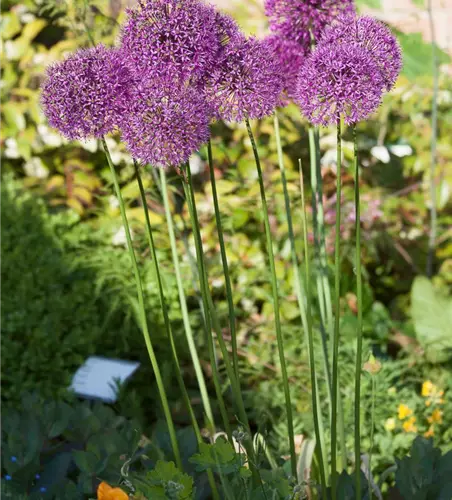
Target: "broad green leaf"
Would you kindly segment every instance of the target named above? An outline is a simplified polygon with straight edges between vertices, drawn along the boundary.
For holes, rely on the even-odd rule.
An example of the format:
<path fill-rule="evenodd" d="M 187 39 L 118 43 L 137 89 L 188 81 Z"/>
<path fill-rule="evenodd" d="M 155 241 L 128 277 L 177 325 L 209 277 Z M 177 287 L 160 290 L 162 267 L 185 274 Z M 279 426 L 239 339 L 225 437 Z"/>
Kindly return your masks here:
<path fill-rule="evenodd" d="M 417 337 L 421 345 L 425 350 L 427 358 L 432 362 L 443 362 L 449 359 L 452 355 L 452 297 L 447 297 L 436 291 L 431 282 L 426 277 L 417 277 L 414 282 L 411 293 L 411 308 L 412 316 Z"/>

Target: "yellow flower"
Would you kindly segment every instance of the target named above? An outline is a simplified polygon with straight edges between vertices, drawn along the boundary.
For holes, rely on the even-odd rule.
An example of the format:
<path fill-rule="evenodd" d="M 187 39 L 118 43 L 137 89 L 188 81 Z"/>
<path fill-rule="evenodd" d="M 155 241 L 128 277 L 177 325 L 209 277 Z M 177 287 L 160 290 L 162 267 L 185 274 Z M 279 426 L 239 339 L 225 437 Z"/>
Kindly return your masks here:
<path fill-rule="evenodd" d="M 401 420 L 406 419 L 404 418 L 410 417 L 413 413 L 413 412 L 408 406 L 404 404 L 400 404 L 398 408 L 398 418 Z"/>
<path fill-rule="evenodd" d="M 432 391 L 432 390 L 436 389 L 436 386 L 429 380 L 428 380 L 423 383 L 421 393 L 423 397 L 427 397 L 431 395 Z"/>
<path fill-rule="evenodd" d="M 405 431 L 406 432 L 417 432 L 417 426 L 415 425 L 416 419 L 417 418 L 413 416 L 409 418 L 403 423 L 403 428 Z"/>
<path fill-rule="evenodd" d="M 435 384 L 428 380 L 423 383 L 421 393 L 423 397 L 427 398 L 425 403 L 428 408 L 432 405 L 439 404 L 444 404 L 443 394 L 444 396 L 444 390 L 440 390 Z"/>
<path fill-rule="evenodd" d="M 97 493 L 97 500 L 129 500 L 129 496 L 120 488 L 114 488 L 109 485 L 105 482 L 101 482 L 98 488 Z"/>
<path fill-rule="evenodd" d="M 437 409 L 434 410 L 431 416 L 427 418 L 427 419 L 430 424 L 437 423 L 442 423 L 442 419 L 443 411 L 437 408 Z"/>
<path fill-rule="evenodd" d="M 433 425 L 424 433 L 424 437 L 429 438 L 429 437 L 433 437 L 434 433 L 434 429 Z"/>
<path fill-rule="evenodd" d="M 396 425 L 396 419 L 394 418 L 388 418 L 386 421 L 384 426 L 387 431 L 392 431 L 395 429 Z"/>

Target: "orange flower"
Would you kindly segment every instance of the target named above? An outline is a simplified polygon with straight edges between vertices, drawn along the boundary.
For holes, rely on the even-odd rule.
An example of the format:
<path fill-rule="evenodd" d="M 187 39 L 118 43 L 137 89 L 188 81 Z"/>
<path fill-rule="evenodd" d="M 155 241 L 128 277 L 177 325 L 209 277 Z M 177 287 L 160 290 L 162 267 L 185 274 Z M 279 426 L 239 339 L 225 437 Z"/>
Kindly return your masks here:
<path fill-rule="evenodd" d="M 433 425 L 424 433 L 424 437 L 429 438 L 429 437 L 433 437 L 434 433 L 434 429 Z"/>
<path fill-rule="evenodd" d="M 113 488 L 105 482 L 101 482 L 98 488 L 97 493 L 97 500 L 129 500 L 129 496 L 120 488 Z"/>
<path fill-rule="evenodd" d="M 435 409 L 430 417 L 427 417 L 427 419 L 430 424 L 437 423 L 442 423 L 442 419 L 443 411 L 437 408 L 438 409 Z"/>
<path fill-rule="evenodd" d="M 416 419 L 417 418 L 413 416 L 409 418 L 403 423 L 403 428 L 407 433 L 410 432 L 417 432 L 417 426 L 415 425 Z"/>
<path fill-rule="evenodd" d="M 400 404 L 398 408 L 398 417 L 400 420 L 404 420 L 405 418 L 410 417 L 413 413 L 413 412 L 408 406 L 404 404 Z"/>

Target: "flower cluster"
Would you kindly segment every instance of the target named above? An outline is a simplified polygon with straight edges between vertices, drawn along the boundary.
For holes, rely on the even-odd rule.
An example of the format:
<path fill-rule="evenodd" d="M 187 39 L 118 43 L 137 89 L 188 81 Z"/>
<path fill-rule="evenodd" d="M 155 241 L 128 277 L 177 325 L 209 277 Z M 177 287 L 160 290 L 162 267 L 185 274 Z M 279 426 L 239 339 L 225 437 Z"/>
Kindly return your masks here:
<path fill-rule="evenodd" d="M 239 121 L 248 118 L 261 118 L 272 113 L 279 102 L 284 84 L 283 71 L 268 42 L 246 37 L 233 19 L 200 0 L 139 0 L 134 8 L 129 9 L 119 37 L 119 47 L 109 49 L 100 45 L 91 49 L 80 51 L 49 68 L 42 90 L 42 106 L 50 124 L 70 139 L 100 138 L 112 131 L 119 130 L 128 150 L 136 160 L 163 167 L 178 166 L 186 161 L 209 138 L 209 123 L 212 118 Z M 290 75 L 290 88 L 294 88 L 295 75 Z"/>
<path fill-rule="evenodd" d="M 289 99 L 294 99 L 296 95 L 297 80 L 303 63 L 305 58 L 304 52 L 297 42 L 283 38 L 275 34 L 273 34 L 266 37 L 266 42 L 272 53 L 272 58 L 279 67 L 279 73 L 283 79 L 283 88 L 285 96 Z M 284 98 L 281 104 L 285 104 Z"/>
<path fill-rule="evenodd" d="M 283 88 L 283 79 L 276 60 L 273 56 L 267 42 L 252 37 L 248 38 L 244 37 L 226 46 L 217 66 L 212 71 L 205 84 L 205 93 L 207 101 L 211 106 L 217 117 L 229 121 L 241 121 L 246 118 L 259 119 L 272 113 L 277 104 Z"/>
<path fill-rule="evenodd" d="M 400 49 L 394 36 L 381 22 L 369 17 L 340 16 L 323 34 L 318 45 L 303 65 L 298 84 L 298 101 L 304 113 L 313 124 L 326 125 L 337 123 L 342 117 L 347 124 L 353 124 L 368 117 L 379 106 L 384 91 L 392 88 L 401 69 L 402 63 Z"/>
<path fill-rule="evenodd" d="M 397 420 L 401 422 L 401 427 L 405 433 L 413 433 L 422 432 L 425 437 L 429 438 L 435 436 L 435 431 L 443 422 L 443 417 L 444 413 L 442 406 L 444 403 L 444 391 L 427 379 L 422 385 L 421 395 L 424 399 L 425 407 L 432 409 L 424 418 L 417 418 L 416 413 L 419 417 L 419 412 L 415 411 L 418 405 L 399 403 L 397 410 L 397 419 L 392 417 L 387 419 L 384 426 L 387 431 L 391 432 L 395 430 L 397 426 Z"/>
<path fill-rule="evenodd" d="M 94 48 L 77 51 L 65 60 L 49 67 L 47 71 L 47 77 L 42 87 L 41 101 L 43 109 L 51 126 L 58 129 L 67 139 L 81 139 L 89 137 L 100 137 L 117 127 L 119 118 L 127 111 L 134 82 L 134 77 L 124 60 L 123 54 L 117 49 L 107 49 L 102 44 Z"/>
<path fill-rule="evenodd" d="M 169 165 L 177 166 L 186 161 L 189 157 L 200 145 L 208 140 L 209 134 L 209 123 L 204 100 L 195 89 L 187 86 L 179 87 L 176 92 L 174 87 L 166 82 L 145 82 L 134 89 L 129 113 L 124 114 L 120 124 L 123 138 L 133 157 L 158 167 L 165 167 Z"/>
<path fill-rule="evenodd" d="M 312 42 L 319 40 L 325 28 L 340 14 L 350 14 L 354 13 L 354 4 L 353 0 L 265 0 L 265 10 L 269 20 L 270 30 L 285 39 L 295 41 L 308 53 Z"/>

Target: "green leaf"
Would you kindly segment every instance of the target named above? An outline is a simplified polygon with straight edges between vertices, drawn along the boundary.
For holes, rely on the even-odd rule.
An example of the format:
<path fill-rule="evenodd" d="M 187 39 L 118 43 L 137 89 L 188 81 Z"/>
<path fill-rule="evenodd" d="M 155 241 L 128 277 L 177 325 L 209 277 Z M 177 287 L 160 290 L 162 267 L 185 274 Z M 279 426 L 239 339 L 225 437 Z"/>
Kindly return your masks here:
<path fill-rule="evenodd" d="M 411 312 L 417 337 L 421 345 L 425 350 L 427 358 L 433 363 L 443 362 L 449 359 L 452 354 L 452 337 L 451 333 L 452 317 L 452 297 L 447 297 L 436 291 L 431 282 L 426 277 L 417 277 L 414 282 L 411 292 Z"/>
<path fill-rule="evenodd" d="M 222 438 L 218 438 L 214 444 L 200 443 L 200 452 L 192 456 L 189 461 L 197 465 L 197 470 L 201 471 L 211 468 L 217 468 L 226 474 L 238 471 L 242 465 L 241 462 L 240 457 L 235 451 L 231 444 Z"/>
<path fill-rule="evenodd" d="M 427 74 L 431 76 L 433 67 L 432 58 L 432 45 L 424 41 L 421 33 L 406 34 L 399 32 L 397 36 L 402 49 L 404 65 L 401 73 L 411 80 L 424 76 Z M 440 65 L 450 61 L 450 57 L 436 45 L 436 54 Z"/>
<path fill-rule="evenodd" d="M 147 474 L 147 480 L 149 481 L 151 489 L 157 489 L 152 493 L 161 495 L 162 492 L 166 495 L 162 498 L 168 498 L 187 499 L 191 498 L 193 489 L 193 479 L 188 475 L 181 472 L 176 466 L 174 462 L 158 461 L 154 470 Z"/>
<path fill-rule="evenodd" d="M 74 451 L 73 454 L 74 460 L 76 464 L 82 472 L 89 474 L 94 474 L 98 464 L 99 460 L 97 456 L 92 452 L 78 451 Z"/>
<path fill-rule="evenodd" d="M 6 40 L 12 38 L 20 32 L 21 28 L 21 24 L 18 16 L 15 11 L 11 10 L 10 12 L 4 13 L 2 15 L 1 23 L 0 23 L 2 35 L 2 39 Z"/>

